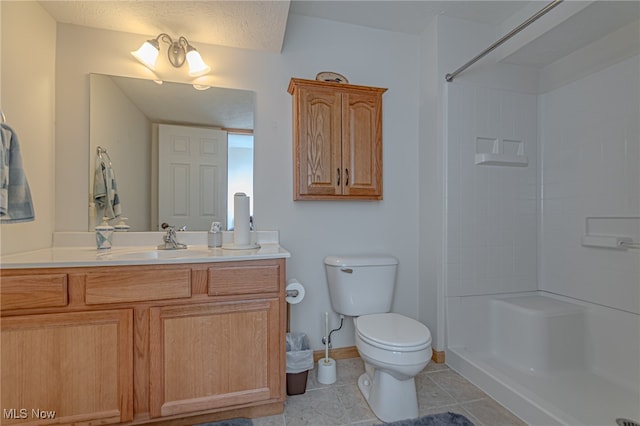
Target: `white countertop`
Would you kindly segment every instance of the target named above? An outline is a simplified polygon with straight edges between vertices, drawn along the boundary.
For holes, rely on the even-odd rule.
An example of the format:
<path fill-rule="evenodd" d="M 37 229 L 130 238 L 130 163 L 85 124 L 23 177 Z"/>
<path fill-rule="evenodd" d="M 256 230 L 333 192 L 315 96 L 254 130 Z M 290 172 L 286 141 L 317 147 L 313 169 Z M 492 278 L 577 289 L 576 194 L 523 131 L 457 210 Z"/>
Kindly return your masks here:
<path fill-rule="evenodd" d="M 80 267 L 196 263 L 285 258 L 290 258 L 290 253 L 279 245 L 277 231 L 260 231 L 255 235 L 260 248 L 244 250 L 228 249 L 224 245 L 230 246 L 229 235 L 225 235 L 223 248 L 208 248 L 206 244 L 207 233 L 182 233 L 178 235 L 179 241 L 188 244 L 188 249 L 168 250 L 158 250 L 156 245 L 162 240 L 154 238 L 164 233 L 121 233 L 124 235 L 114 235 L 114 246 L 110 249 L 98 250 L 95 245 L 87 244 L 87 239 L 95 238 L 94 233 L 59 233 L 54 236 L 54 247 L 1 256 L 0 268 L 7 269 L 31 268 Z M 154 245 L 149 245 L 149 241 L 154 241 Z"/>

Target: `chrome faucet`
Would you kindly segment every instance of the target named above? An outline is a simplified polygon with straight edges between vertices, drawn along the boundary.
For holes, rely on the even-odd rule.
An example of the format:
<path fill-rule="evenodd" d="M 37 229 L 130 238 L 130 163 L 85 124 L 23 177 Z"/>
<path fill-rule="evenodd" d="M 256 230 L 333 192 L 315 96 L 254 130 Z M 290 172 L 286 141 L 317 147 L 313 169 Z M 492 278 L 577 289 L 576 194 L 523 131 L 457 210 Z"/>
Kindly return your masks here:
<path fill-rule="evenodd" d="M 177 236 L 175 228 L 171 226 L 166 223 L 164 223 L 160 226 L 167 231 L 163 239 L 164 243 L 157 246 L 157 249 L 162 250 L 167 250 L 186 249 L 188 245 L 177 242 Z M 185 230 L 184 226 L 182 229 Z"/>

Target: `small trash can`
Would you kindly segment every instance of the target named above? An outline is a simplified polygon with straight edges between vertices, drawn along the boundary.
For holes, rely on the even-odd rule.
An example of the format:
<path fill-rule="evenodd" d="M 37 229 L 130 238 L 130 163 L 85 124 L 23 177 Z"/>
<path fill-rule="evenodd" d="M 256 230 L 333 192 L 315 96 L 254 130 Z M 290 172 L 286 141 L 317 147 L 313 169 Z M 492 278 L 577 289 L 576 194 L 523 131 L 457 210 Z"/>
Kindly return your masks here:
<path fill-rule="evenodd" d="M 310 348 L 309 339 L 305 333 L 297 332 L 291 332 L 286 334 L 286 385 L 287 395 L 297 395 L 305 393 L 308 374 L 308 371 L 313 368 L 313 352 Z"/>

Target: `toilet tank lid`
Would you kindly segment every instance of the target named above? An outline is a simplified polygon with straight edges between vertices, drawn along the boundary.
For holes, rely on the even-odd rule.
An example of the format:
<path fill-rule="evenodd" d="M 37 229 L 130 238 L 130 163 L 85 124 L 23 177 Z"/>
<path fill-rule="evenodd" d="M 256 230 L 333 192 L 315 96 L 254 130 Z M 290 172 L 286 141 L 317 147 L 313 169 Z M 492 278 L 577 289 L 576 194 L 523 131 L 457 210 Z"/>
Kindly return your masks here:
<path fill-rule="evenodd" d="M 398 264 L 398 259 L 393 256 L 387 255 L 368 255 L 346 256 L 335 256 L 333 255 L 325 257 L 324 262 L 326 265 L 333 266 L 373 266 L 396 265 Z"/>

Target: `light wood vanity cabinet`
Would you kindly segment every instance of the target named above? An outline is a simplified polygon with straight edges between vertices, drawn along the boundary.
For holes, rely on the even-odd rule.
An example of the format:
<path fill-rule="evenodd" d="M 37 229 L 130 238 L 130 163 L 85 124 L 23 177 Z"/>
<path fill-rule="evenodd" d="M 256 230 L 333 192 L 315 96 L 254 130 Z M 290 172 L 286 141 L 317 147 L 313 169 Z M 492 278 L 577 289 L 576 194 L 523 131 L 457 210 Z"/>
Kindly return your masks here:
<path fill-rule="evenodd" d="M 381 200 L 383 195 L 382 168 L 382 95 L 388 89 L 294 78 L 290 82 L 288 90 L 293 98 L 294 200 L 332 200 L 346 199 Z"/>
<path fill-rule="evenodd" d="M 54 423 L 68 424 L 72 423 L 109 424 L 132 420 L 133 416 L 132 396 L 133 360 L 133 317 L 131 308 L 102 311 L 10 316 L 2 318 L 1 357 L 2 425 L 20 424 L 27 425 Z"/>
<path fill-rule="evenodd" d="M 269 336 L 279 329 L 278 299 L 262 299 L 252 301 L 224 302 L 151 308 L 150 369 L 151 384 L 150 391 L 151 411 L 152 417 L 173 415 L 244 404 L 278 398 L 280 389 L 279 340 L 272 340 Z"/>
<path fill-rule="evenodd" d="M 1 347 L 3 424 L 125 424 L 159 423 L 176 425 L 201 423 L 232 417 L 253 417 L 281 413 L 285 396 L 285 259 L 259 260 L 170 265 L 0 270 L 2 300 Z M 53 420 L 34 418 L 33 409 L 56 413 Z M 37 290 L 42 290 L 45 296 L 38 297 Z M 20 418 L 25 409 L 28 418 Z"/>

